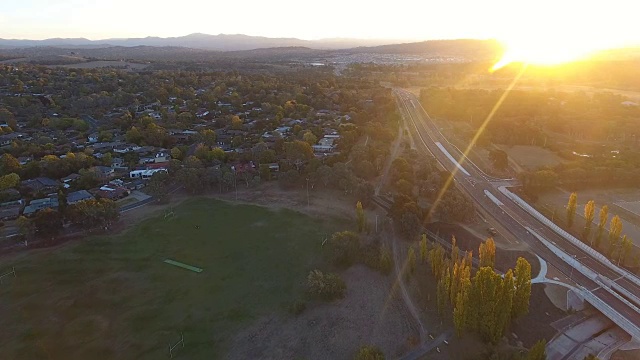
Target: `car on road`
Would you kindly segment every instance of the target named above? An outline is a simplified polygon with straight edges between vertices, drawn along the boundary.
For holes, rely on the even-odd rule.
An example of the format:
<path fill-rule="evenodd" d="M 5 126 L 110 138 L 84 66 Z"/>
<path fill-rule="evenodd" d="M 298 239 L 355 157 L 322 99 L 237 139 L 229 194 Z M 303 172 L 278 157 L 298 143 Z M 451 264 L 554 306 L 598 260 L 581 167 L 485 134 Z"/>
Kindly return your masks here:
<path fill-rule="evenodd" d="M 494 236 L 497 235 L 497 230 L 495 228 L 491 227 L 489 227 L 488 229 L 487 227 L 487 231 L 490 235 Z"/>

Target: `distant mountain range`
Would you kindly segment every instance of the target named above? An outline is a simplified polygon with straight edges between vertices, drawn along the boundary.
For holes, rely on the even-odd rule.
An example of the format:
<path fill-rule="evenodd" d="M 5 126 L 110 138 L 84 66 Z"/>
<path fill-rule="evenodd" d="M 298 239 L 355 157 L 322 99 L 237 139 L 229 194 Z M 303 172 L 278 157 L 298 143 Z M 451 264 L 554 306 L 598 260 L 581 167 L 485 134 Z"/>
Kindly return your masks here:
<path fill-rule="evenodd" d="M 0 47 L 7 48 L 42 47 L 44 46 L 72 48 L 76 47 L 83 48 L 91 48 L 115 46 L 133 47 L 138 46 L 171 47 L 176 46 L 197 49 L 221 51 L 238 51 L 265 48 L 288 47 L 305 47 L 313 49 L 343 49 L 367 46 L 374 46 L 399 43 L 399 40 L 354 39 L 341 38 L 314 40 L 304 40 L 293 38 L 272 38 L 257 36 L 251 36 L 238 34 L 234 35 L 221 34 L 217 35 L 211 35 L 199 33 L 195 33 L 186 36 L 161 38 L 155 37 L 116 39 L 92 40 L 84 38 L 54 38 L 42 40 L 30 40 L 0 39 Z"/>

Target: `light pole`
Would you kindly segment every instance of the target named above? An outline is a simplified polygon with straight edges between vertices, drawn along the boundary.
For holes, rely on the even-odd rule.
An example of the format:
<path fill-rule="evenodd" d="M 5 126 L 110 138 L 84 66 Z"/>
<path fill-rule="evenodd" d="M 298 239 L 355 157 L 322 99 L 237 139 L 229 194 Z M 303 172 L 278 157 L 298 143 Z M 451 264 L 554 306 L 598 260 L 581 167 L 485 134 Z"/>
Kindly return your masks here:
<path fill-rule="evenodd" d="M 309 189 L 309 179 L 307 176 L 306 181 L 306 187 L 307 199 L 308 205 L 307 203 L 308 208 L 310 206 Z"/>
<path fill-rule="evenodd" d="M 577 258 L 577 255 L 573 255 L 573 258 L 575 262 L 579 262 L 578 261 L 586 258 L 586 256 L 579 258 Z M 572 277 L 573 271 L 575 267 L 576 266 L 572 266 L 571 268 L 570 277 L 570 281 L 573 281 Z"/>

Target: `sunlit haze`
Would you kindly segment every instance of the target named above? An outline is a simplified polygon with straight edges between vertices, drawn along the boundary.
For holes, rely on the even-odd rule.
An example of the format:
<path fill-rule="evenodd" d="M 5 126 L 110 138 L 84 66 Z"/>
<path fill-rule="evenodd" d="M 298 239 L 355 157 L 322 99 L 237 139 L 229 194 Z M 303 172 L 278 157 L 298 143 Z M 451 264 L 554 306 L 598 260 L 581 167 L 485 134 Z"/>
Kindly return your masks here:
<path fill-rule="evenodd" d="M 58 37 L 82 37 L 97 39 L 120 37 L 181 36 L 196 32 L 212 34 L 223 33 L 313 39 L 340 37 L 414 40 L 464 38 L 494 38 L 504 41 L 512 50 L 510 56 L 538 62 L 557 62 L 598 48 L 640 43 L 640 35 L 635 28 L 634 2 L 626 0 L 611 0 L 603 7 L 601 2 L 565 1 L 546 0 L 533 2 L 494 0 L 482 1 L 457 0 L 441 2 L 424 2 L 408 0 L 374 3 L 367 1 L 337 1 L 305 2 L 290 0 L 228 2 L 188 0 L 173 3 L 147 0 L 132 1 L 116 0 L 104 2 L 32 0 L 19 1 L 4 1 L 0 21 L 0 38 L 39 39 Z"/>

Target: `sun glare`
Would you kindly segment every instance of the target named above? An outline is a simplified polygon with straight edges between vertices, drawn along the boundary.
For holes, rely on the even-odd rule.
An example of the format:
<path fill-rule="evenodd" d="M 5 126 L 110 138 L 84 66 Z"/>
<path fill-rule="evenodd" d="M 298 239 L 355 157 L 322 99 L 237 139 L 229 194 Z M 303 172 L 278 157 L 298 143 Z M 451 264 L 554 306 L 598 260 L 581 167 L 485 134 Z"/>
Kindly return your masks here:
<path fill-rule="evenodd" d="M 510 41 L 503 41 L 505 48 L 505 52 L 500 60 L 490 69 L 494 71 L 514 62 L 519 62 L 536 65 L 545 65 L 550 66 L 578 60 L 585 57 L 599 48 L 592 44 L 573 41 L 551 41 L 538 39 L 531 41 L 524 39 Z"/>

